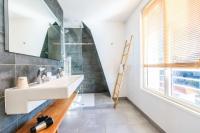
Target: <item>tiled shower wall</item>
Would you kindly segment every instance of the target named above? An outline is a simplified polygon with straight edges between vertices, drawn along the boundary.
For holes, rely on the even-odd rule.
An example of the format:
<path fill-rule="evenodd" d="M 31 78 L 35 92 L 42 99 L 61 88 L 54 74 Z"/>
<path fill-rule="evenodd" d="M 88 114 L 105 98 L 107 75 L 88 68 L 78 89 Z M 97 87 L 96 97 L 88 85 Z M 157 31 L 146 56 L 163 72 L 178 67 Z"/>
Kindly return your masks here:
<path fill-rule="evenodd" d="M 108 88 L 104 73 L 101 64 L 96 48 L 92 35 L 89 28 L 84 24 L 83 23 L 84 28 L 73 28 L 65 29 L 65 43 L 68 43 L 65 46 L 66 55 L 72 57 L 72 65 L 71 63 L 72 74 L 84 74 L 84 80 L 82 84 L 82 88 L 80 92 L 83 93 L 95 93 L 108 92 Z M 67 29 L 67 34 L 66 32 Z"/>
<path fill-rule="evenodd" d="M 37 72 L 39 67 L 43 66 L 47 68 L 48 71 L 53 71 L 51 72 L 55 73 L 57 69 L 61 65 L 60 61 L 53 60 L 30 56 L 5 52 L 4 47 L 5 47 L 4 34 L 4 0 L 0 0 L 0 133 L 7 133 L 14 132 L 17 128 L 21 126 L 21 124 L 32 117 L 35 113 L 39 111 L 43 108 L 48 105 L 49 102 L 47 102 L 40 107 L 35 110 L 31 113 L 26 115 L 11 115 L 9 116 L 5 115 L 4 102 L 4 90 L 7 88 L 13 87 L 15 86 L 15 82 L 18 76 L 27 76 L 29 81 L 29 83 L 34 82 L 36 79 Z M 60 6 L 57 1 L 58 0 L 44 0 L 47 4 L 49 7 L 60 21 L 63 22 L 63 12 Z"/>

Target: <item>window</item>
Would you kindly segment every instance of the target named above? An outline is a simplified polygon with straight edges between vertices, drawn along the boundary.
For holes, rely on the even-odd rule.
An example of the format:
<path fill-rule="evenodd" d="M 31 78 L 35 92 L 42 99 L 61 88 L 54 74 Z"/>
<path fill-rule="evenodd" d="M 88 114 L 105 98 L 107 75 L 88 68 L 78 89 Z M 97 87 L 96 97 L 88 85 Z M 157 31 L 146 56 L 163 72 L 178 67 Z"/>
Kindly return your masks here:
<path fill-rule="evenodd" d="M 146 67 L 149 65 L 163 64 L 164 62 L 164 41 L 163 22 L 163 4 L 161 0 L 157 0 L 155 1 L 154 1 L 150 4 L 147 7 L 144 11 L 143 13 L 145 14 L 143 18 L 144 30 L 143 34 L 145 39 L 144 40 L 145 45 L 144 50 L 144 54 L 145 74 L 145 88 L 147 88 L 155 90 L 159 92 L 164 93 L 164 86 L 165 82 L 163 78 L 164 74 L 163 74 L 165 70 L 163 68 L 155 67 Z"/>
<path fill-rule="evenodd" d="M 158 92 L 168 97 L 171 97 L 182 102 L 200 107 L 200 14 L 200 0 L 153 0 L 147 4 L 143 10 L 142 14 L 143 22 L 143 49 L 144 77 L 144 88 Z"/>

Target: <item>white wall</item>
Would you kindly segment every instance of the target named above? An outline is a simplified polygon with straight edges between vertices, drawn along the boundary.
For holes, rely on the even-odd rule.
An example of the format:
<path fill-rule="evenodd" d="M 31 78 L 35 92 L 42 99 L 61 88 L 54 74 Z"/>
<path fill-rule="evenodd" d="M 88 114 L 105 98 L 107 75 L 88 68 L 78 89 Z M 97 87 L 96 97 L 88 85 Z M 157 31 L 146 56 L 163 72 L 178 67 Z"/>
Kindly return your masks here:
<path fill-rule="evenodd" d="M 97 22 L 93 23 L 86 22 L 92 33 L 95 43 L 97 50 L 103 69 L 108 85 L 110 93 L 113 94 L 113 91 L 120 62 L 122 54 L 125 41 L 124 42 L 125 34 L 125 26 L 123 22 L 122 22 L 102 21 L 101 22 Z M 121 94 L 121 96 L 126 96 L 126 89 L 122 89 Z"/>
<path fill-rule="evenodd" d="M 129 68 L 125 78 L 126 80 L 126 85 L 128 88 L 128 98 L 136 105 L 154 121 L 163 129 L 168 133 L 199 133 L 200 131 L 200 114 L 189 111 L 184 108 L 166 100 L 160 97 L 156 96 L 141 89 L 141 85 L 140 84 L 142 80 L 141 79 L 142 77 L 140 76 L 141 72 L 141 64 L 140 60 L 142 56 L 141 55 L 140 48 L 141 44 L 140 35 L 140 25 L 141 27 L 140 20 L 140 13 L 145 4 L 149 1 L 147 0 L 143 0 L 140 4 L 132 14 L 126 23 L 126 29 L 125 33 L 127 38 L 132 34 L 134 35 L 134 39 L 133 43 L 134 47 L 132 47 L 132 51 L 129 60 Z"/>

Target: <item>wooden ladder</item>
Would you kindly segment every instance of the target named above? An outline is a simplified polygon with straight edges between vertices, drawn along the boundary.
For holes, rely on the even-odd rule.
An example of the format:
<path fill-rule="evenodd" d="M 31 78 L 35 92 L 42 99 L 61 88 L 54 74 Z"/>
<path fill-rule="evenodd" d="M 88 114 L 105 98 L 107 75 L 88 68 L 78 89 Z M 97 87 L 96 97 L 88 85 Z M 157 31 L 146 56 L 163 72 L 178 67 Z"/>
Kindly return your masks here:
<path fill-rule="evenodd" d="M 122 83 L 124 76 L 125 70 L 127 66 L 127 62 L 130 49 L 131 44 L 133 37 L 132 35 L 129 43 L 126 39 L 125 44 L 122 57 L 121 60 L 121 62 L 119 70 L 115 84 L 114 92 L 113 92 L 114 108 L 116 108 L 116 107 L 119 102 L 119 95 Z"/>

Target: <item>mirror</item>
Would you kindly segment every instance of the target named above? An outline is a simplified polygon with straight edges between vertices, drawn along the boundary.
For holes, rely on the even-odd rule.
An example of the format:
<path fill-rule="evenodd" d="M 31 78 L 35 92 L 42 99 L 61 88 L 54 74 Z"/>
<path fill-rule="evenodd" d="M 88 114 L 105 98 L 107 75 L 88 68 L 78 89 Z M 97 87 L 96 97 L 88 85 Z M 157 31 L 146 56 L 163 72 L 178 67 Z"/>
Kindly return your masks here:
<path fill-rule="evenodd" d="M 59 60 L 61 59 L 61 24 L 59 21 L 52 12 L 47 5 L 44 0 L 6 0 L 5 2 L 7 8 L 6 11 L 6 28 L 5 30 L 6 34 L 6 50 L 10 52 L 28 55 L 34 56 Z"/>

